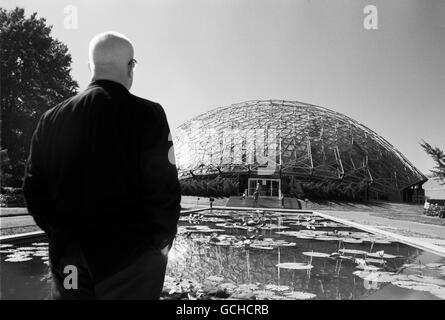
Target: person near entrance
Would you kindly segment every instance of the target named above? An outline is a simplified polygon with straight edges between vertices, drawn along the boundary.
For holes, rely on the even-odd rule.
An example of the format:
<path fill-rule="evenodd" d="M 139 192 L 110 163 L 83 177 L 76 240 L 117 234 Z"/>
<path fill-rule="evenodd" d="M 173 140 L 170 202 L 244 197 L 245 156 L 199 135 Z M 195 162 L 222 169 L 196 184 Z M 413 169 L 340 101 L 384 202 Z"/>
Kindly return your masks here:
<path fill-rule="evenodd" d="M 281 207 L 284 208 L 285 208 L 285 201 L 284 196 L 280 191 L 280 195 Z"/>
<path fill-rule="evenodd" d="M 258 181 L 254 194 L 254 200 L 255 206 L 257 206 L 259 201 L 260 185 L 260 184 Z"/>

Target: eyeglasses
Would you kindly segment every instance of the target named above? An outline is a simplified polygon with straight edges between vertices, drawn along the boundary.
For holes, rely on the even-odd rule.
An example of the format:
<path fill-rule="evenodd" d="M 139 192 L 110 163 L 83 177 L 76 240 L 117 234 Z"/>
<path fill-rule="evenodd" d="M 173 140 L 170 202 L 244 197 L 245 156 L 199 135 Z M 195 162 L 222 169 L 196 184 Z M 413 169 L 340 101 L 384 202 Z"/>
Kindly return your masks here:
<path fill-rule="evenodd" d="M 128 66 L 129 66 L 134 70 L 136 69 L 137 63 L 138 63 L 136 59 L 134 59 L 134 58 L 130 60 L 128 64 Z"/>

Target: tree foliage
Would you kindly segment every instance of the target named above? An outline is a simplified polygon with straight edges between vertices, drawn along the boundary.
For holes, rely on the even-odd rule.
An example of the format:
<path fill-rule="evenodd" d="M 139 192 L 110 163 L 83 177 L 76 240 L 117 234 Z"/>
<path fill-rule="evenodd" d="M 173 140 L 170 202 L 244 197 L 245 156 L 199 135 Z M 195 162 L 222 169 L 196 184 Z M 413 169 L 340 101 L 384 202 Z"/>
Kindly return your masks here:
<path fill-rule="evenodd" d="M 1 92 L 0 96 L 2 124 L 1 136 L 2 172 L 2 185 L 20 187 L 31 137 L 38 120 L 43 112 L 76 93 L 78 85 L 70 75 L 72 58 L 66 45 L 51 36 L 52 26 L 47 26 L 45 18 L 37 18 L 37 12 L 26 18 L 24 8 L 15 8 L 10 11 L 0 8 L 0 50 Z"/>
<path fill-rule="evenodd" d="M 433 177 L 438 178 L 441 182 L 445 184 L 445 154 L 442 150 L 437 147 L 433 147 L 428 143 L 424 141 L 420 144 L 427 154 L 431 156 L 436 164 L 435 166 L 431 171 Z"/>

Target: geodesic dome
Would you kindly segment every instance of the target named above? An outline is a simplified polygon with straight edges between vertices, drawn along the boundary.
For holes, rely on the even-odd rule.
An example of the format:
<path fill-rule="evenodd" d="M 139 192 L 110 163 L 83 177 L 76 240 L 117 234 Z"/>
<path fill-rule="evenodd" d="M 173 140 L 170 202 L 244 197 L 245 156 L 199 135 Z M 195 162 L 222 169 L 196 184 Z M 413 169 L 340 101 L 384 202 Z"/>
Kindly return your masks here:
<path fill-rule="evenodd" d="M 214 109 L 185 122 L 174 133 L 176 163 L 181 177 L 197 176 L 247 174 L 282 176 L 296 176 L 304 180 L 333 180 L 348 184 L 365 184 L 373 191 L 385 194 L 391 194 L 427 180 L 425 176 L 417 169 L 395 148 L 387 141 L 369 128 L 344 115 L 322 107 L 294 101 L 268 100 L 266 101 L 250 101 Z"/>

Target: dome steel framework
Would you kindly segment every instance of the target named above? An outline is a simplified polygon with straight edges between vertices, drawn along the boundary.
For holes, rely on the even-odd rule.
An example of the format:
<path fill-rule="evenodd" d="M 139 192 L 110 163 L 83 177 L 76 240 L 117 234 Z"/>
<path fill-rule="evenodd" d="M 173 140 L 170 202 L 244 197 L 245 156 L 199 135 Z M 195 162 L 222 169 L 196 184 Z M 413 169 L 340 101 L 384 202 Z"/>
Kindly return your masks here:
<path fill-rule="evenodd" d="M 427 178 L 406 159 L 399 151 L 383 138 L 365 126 L 344 115 L 322 107 L 294 101 L 270 100 L 255 100 L 215 109 L 198 116 L 182 124 L 174 133 L 176 161 L 180 177 L 185 178 L 192 176 L 227 175 L 245 174 L 261 176 L 296 176 L 303 180 L 334 180 L 346 185 L 361 184 L 380 194 L 395 194 L 411 186 L 422 184 Z"/>

